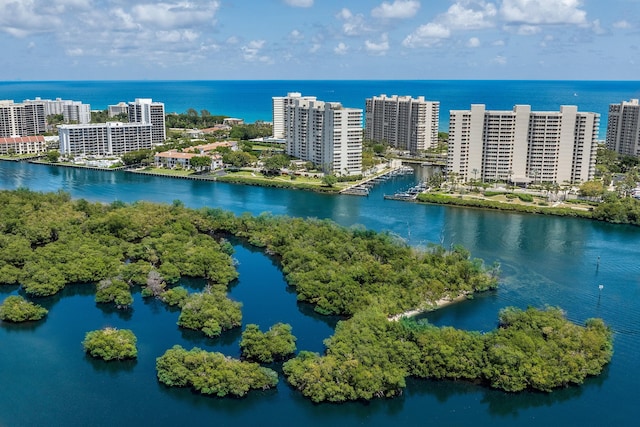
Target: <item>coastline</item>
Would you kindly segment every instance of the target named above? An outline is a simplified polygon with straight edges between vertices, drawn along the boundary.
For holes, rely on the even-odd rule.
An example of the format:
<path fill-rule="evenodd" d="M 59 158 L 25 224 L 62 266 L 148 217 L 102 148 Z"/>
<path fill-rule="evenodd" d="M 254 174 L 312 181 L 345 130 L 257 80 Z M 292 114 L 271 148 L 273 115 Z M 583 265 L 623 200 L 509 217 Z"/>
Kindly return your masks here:
<path fill-rule="evenodd" d="M 458 303 L 467 299 L 471 293 L 466 293 L 466 292 L 452 298 L 450 297 L 444 297 L 432 303 L 430 307 L 409 310 L 399 314 L 394 315 L 389 318 L 389 321 L 398 321 L 404 318 L 411 318 L 421 314 L 429 312 L 454 304 Z"/>

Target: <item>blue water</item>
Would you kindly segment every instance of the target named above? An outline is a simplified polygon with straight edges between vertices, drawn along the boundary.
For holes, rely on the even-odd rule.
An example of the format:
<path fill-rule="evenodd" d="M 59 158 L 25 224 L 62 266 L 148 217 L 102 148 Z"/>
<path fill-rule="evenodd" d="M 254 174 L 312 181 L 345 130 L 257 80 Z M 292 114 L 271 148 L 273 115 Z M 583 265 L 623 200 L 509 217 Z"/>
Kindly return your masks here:
<path fill-rule="evenodd" d="M 154 301 L 143 301 L 136 292 L 132 311 L 126 315 L 95 306 L 92 286 L 70 286 L 63 294 L 44 301 L 51 311 L 46 321 L 30 325 L 0 325 L 0 426 L 80 425 L 172 425 L 213 423 L 222 426 L 260 425 L 265 426 L 339 426 L 437 425 L 556 426 L 636 425 L 640 412 L 636 397 L 640 376 L 637 354 L 640 344 L 640 228 L 581 220 L 457 208 L 384 200 L 382 196 L 412 184 L 420 175 L 396 178 L 376 187 L 369 197 L 322 195 L 307 192 L 142 176 L 121 172 L 109 173 L 0 161 L 0 189 L 14 189 L 22 185 L 38 191 L 67 190 L 73 197 L 105 202 L 147 200 L 167 203 L 180 198 L 188 207 L 221 207 L 239 214 L 268 212 L 304 217 L 330 218 L 346 226 L 357 224 L 394 233 L 420 248 L 431 242 L 464 245 L 487 262 L 500 261 L 503 270 L 499 289 L 428 315 L 434 324 L 484 331 L 495 328 L 498 310 L 506 306 L 562 306 L 571 320 L 580 323 L 591 317 L 601 317 L 615 330 L 615 356 L 602 375 L 588 380 L 583 386 L 559 390 L 550 394 L 534 393 L 507 394 L 463 382 L 410 381 L 404 395 L 396 399 L 338 405 L 313 405 L 281 381 L 276 390 L 252 393 L 247 399 L 218 399 L 199 396 L 188 390 L 164 388 L 155 381 L 154 360 L 172 345 L 197 346 L 237 357 L 239 331 L 227 333 L 214 341 L 176 327 L 178 313 Z M 231 286 L 231 297 L 243 303 L 244 323 L 258 323 L 263 329 L 278 321 L 291 322 L 300 350 L 321 351 L 337 319 L 316 316 L 308 306 L 298 304 L 273 260 L 254 249 L 236 245 L 235 257 L 239 260 L 239 281 Z M 108 325 L 133 329 L 139 340 L 139 358 L 135 363 L 103 364 L 85 358 L 80 345 L 85 332 Z M 3 295 L 19 292 L 15 287 L 0 287 Z M 186 283 L 193 291 L 203 287 L 200 281 Z"/>
<path fill-rule="evenodd" d="M 640 83 L 632 81 L 409 81 L 377 81 L 112 81 L 0 82 L 0 99 L 11 99 L 18 101 L 38 97 L 49 99 L 61 98 L 77 100 L 91 104 L 92 109 L 104 109 L 110 104 L 146 97 L 165 103 L 166 111 L 181 113 L 192 107 L 198 111 L 205 109 L 212 113 L 242 118 L 248 122 L 272 120 L 271 97 L 284 95 L 288 92 L 300 92 L 304 95 L 317 96 L 320 100 L 341 102 L 345 107 L 364 108 L 365 99 L 382 93 L 403 95 L 420 96 L 441 102 L 440 129 L 444 131 L 448 129 L 449 109 L 469 109 L 472 103 L 485 103 L 488 109 L 512 109 L 515 104 L 530 104 L 534 110 L 557 111 L 561 105 L 577 105 L 580 111 L 601 113 L 600 137 L 605 135 L 607 113 L 609 104 L 640 97 Z"/>

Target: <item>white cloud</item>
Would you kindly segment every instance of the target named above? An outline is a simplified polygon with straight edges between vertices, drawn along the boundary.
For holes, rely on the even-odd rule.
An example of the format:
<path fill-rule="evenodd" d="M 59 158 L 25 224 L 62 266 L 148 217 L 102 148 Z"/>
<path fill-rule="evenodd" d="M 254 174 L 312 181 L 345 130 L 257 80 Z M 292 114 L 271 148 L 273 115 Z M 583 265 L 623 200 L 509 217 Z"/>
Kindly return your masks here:
<path fill-rule="evenodd" d="M 415 0 L 395 0 L 393 3 L 385 2 L 372 10 L 371 15 L 376 18 L 389 19 L 406 19 L 415 16 L 420 7 L 420 2 Z"/>
<path fill-rule="evenodd" d="M 348 51 L 349 48 L 348 47 L 345 43 L 341 42 L 334 48 L 334 53 L 335 53 L 339 55 L 345 55 Z"/>
<path fill-rule="evenodd" d="M 505 56 L 498 55 L 491 61 L 499 65 L 506 65 L 507 63 L 507 59 Z"/>
<path fill-rule="evenodd" d="M 613 28 L 620 29 L 627 29 L 631 28 L 631 24 L 627 21 L 626 20 L 622 20 L 613 23 Z"/>
<path fill-rule="evenodd" d="M 493 42 L 492 43 L 493 46 L 499 46 L 497 47 L 504 46 L 506 44 L 504 40 L 498 39 L 500 40 L 496 40 Z"/>
<path fill-rule="evenodd" d="M 321 49 L 322 45 L 318 43 L 314 43 L 309 50 L 309 53 L 315 53 Z"/>
<path fill-rule="evenodd" d="M 441 24 L 429 23 L 421 26 L 403 40 L 402 44 L 406 47 L 430 47 L 438 44 L 443 39 L 450 38 L 450 30 Z"/>
<path fill-rule="evenodd" d="M 314 0 L 284 0 L 285 3 L 290 6 L 296 7 L 300 7 L 305 8 L 313 6 L 314 2 Z"/>
<path fill-rule="evenodd" d="M 388 38 L 388 34 L 384 33 L 381 38 L 381 41 L 378 43 L 367 40 L 365 42 L 365 50 L 369 53 L 375 55 L 385 55 L 390 48 Z"/>
<path fill-rule="evenodd" d="M 538 33 L 542 30 L 539 26 L 533 25 L 518 25 L 520 26 L 513 27 L 507 26 L 506 29 L 515 29 L 516 34 L 520 35 L 527 36 L 533 35 Z"/>
<path fill-rule="evenodd" d="M 197 2 L 182 1 L 184 2 L 164 3 L 148 3 L 136 5 L 132 9 L 132 14 L 137 22 L 165 29 L 182 28 L 188 28 L 197 25 L 213 23 L 215 15 L 220 5 L 219 1 Z"/>
<path fill-rule="evenodd" d="M 468 41 L 467 43 L 467 47 L 474 48 L 475 48 L 479 47 L 481 43 L 480 42 L 479 38 L 475 37 L 471 37 Z"/>
<path fill-rule="evenodd" d="M 449 7 L 446 13 L 439 15 L 435 21 L 452 29 L 469 30 L 493 27 L 494 23 L 493 21 L 497 14 L 497 9 L 493 3 L 487 3 L 483 1 L 478 1 L 462 0 Z"/>
<path fill-rule="evenodd" d="M 260 54 L 266 44 L 266 40 L 252 40 L 247 44 L 241 47 L 241 49 L 243 56 L 246 61 L 253 62 L 257 61 L 260 62 L 271 62 L 271 58 L 266 55 Z"/>
<path fill-rule="evenodd" d="M 304 39 L 304 36 L 299 30 L 295 29 L 289 33 L 289 39 L 295 41 L 299 41 Z"/>
<path fill-rule="evenodd" d="M 344 21 L 342 28 L 343 33 L 348 36 L 357 36 L 370 31 L 370 29 L 366 26 L 363 14 L 353 14 L 348 8 L 343 8 L 336 16 L 337 19 Z"/>
<path fill-rule="evenodd" d="M 583 25 L 587 23 L 585 11 L 580 9 L 582 5 L 582 0 L 503 0 L 500 10 L 501 17 L 508 23 L 536 25 L 547 24 L 566 24 Z"/>
<path fill-rule="evenodd" d="M 82 56 L 84 52 L 83 51 L 83 50 L 79 48 L 76 48 L 72 49 L 68 49 L 65 53 L 69 56 Z"/>

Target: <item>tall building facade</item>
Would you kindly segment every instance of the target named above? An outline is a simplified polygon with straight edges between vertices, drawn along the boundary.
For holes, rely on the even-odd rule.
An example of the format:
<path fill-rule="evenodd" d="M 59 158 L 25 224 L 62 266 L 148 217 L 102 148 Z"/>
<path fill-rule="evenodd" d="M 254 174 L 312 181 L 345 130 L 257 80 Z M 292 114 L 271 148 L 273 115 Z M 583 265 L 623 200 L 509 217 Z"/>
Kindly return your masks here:
<path fill-rule="evenodd" d="M 152 137 L 153 143 L 158 144 L 164 143 L 166 139 L 165 114 L 164 104 L 160 102 L 154 102 L 149 98 L 137 98 L 135 101 L 128 104 L 128 117 L 130 123 L 152 124 Z"/>
<path fill-rule="evenodd" d="M 312 162 L 326 173 L 333 173 L 337 175 L 358 175 L 362 173 L 362 109 L 344 108 L 340 103 L 319 101 L 309 98 L 296 97 L 287 105 L 284 112 L 284 124 L 287 154 L 304 160 Z"/>
<path fill-rule="evenodd" d="M 45 108 L 43 103 L 14 103 L 13 100 L 0 100 L 0 137 L 11 137 L 32 136 L 40 134 L 46 131 L 46 121 Z"/>
<path fill-rule="evenodd" d="M 67 156 L 92 155 L 121 155 L 133 151 L 152 148 L 152 124 L 135 123 L 107 122 L 109 123 L 66 125 L 58 126 L 60 146 L 60 153 Z"/>
<path fill-rule="evenodd" d="M 608 149 L 613 150 L 623 155 L 640 156 L 640 103 L 638 99 L 633 99 L 619 104 L 610 104 L 608 114 L 608 119 L 606 137 L 606 145 Z"/>
<path fill-rule="evenodd" d="M 86 123 L 90 123 L 91 119 L 90 108 L 90 104 L 84 104 L 80 101 L 64 100 L 57 98 L 55 100 L 47 99 L 42 99 L 38 97 L 32 100 L 24 100 L 23 103 L 28 105 L 31 104 L 42 104 L 44 107 L 44 112 L 45 116 L 62 114 L 65 122 L 69 123 L 74 122 L 82 124 Z"/>
<path fill-rule="evenodd" d="M 63 106 L 63 118 L 66 123 L 72 123 L 87 124 L 91 122 L 91 113 L 89 104 L 84 104 L 81 102 L 75 101 L 71 101 Z"/>
<path fill-rule="evenodd" d="M 284 139 L 286 135 L 285 128 L 285 113 L 287 108 L 292 105 L 297 100 L 316 101 L 316 97 L 306 96 L 303 97 L 301 93 L 297 92 L 289 92 L 285 97 L 272 97 L 272 113 L 273 137 L 276 139 Z"/>
<path fill-rule="evenodd" d="M 440 103 L 436 101 L 427 101 L 423 97 L 413 98 L 409 96 L 400 96 L 394 95 L 390 97 L 382 95 L 366 99 L 365 118 L 365 138 L 378 142 L 384 142 L 396 148 L 409 151 L 413 154 L 431 147 L 435 147 L 438 142 L 439 116 Z"/>
<path fill-rule="evenodd" d="M 490 111 L 482 104 L 473 104 L 470 110 L 451 110 L 450 115 L 447 172 L 456 174 L 460 180 L 481 179 L 485 181 L 506 180 L 517 183 L 539 182 L 558 183 L 568 182 L 575 183 L 586 181 L 594 177 L 599 123 L 599 114 L 590 112 L 578 112 L 576 106 L 561 106 L 560 112 L 533 112 L 529 105 L 516 105 L 512 111 Z"/>

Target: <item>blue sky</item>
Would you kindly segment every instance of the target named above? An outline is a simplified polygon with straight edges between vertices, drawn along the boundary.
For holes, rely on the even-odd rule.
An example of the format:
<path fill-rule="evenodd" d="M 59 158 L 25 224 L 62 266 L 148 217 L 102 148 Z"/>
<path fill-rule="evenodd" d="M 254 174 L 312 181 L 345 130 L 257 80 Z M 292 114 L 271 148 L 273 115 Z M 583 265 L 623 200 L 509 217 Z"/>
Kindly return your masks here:
<path fill-rule="evenodd" d="M 185 79 L 504 79 L 637 80 L 640 42 L 640 0 L 237 0 L 0 0 L 0 42 L 4 51 L 0 65 L 0 80 L 20 80 Z"/>

